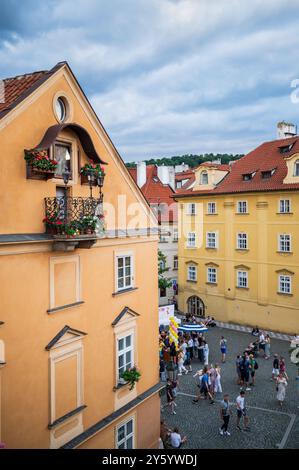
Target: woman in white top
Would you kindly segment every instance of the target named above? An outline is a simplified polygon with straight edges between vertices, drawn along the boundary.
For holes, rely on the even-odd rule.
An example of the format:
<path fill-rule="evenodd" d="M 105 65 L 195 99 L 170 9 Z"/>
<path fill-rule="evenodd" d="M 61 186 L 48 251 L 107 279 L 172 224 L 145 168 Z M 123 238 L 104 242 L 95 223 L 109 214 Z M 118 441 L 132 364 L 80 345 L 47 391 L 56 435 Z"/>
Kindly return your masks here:
<path fill-rule="evenodd" d="M 182 438 L 177 427 L 175 427 L 170 435 L 170 442 L 172 447 L 175 448 L 180 448 L 183 443 L 187 440 L 186 436 Z"/>
<path fill-rule="evenodd" d="M 188 371 L 184 365 L 185 357 L 184 351 L 180 350 L 178 356 L 178 375 L 181 376 L 183 371 L 186 375 L 188 372 Z"/>
<path fill-rule="evenodd" d="M 215 366 L 216 376 L 214 392 L 217 393 L 222 393 L 221 378 L 221 369 L 219 365 L 217 363 Z"/>
<path fill-rule="evenodd" d="M 209 347 L 207 342 L 205 340 L 204 342 L 204 346 L 203 350 L 204 354 L 204 365 L 207 366 L 209 362 Z"/>
<path fill-rule="evenodd" d="M 281 371 L 278 376 L 276 381 L 277 399 L 280 406 L 282 407 L 283 402 L 285 399 L 287 383 L 287 381 L 283 373 Z"/>

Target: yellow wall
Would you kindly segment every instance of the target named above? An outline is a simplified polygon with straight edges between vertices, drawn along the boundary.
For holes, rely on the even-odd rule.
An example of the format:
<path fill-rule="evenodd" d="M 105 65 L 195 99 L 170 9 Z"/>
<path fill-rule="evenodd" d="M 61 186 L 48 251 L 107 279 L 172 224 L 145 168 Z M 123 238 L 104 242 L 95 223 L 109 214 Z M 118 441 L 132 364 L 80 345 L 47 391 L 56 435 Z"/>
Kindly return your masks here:
<path fill-rule="evenodd" d="M 88 406 L 81 414 L 84 430 L 115 411 L 116 357 L 113 321 L 126 306 L 139 314 L 136 320 L 138 366 L 143 374 L 136 388 L 137 396 L 158 383 L 158 341 L 157 236 L 140 237 L 100 239 L 91 249 L 78 249 L 70 253 L 52 252 L 52 243 L 28 243 L 0 245 L 0 320 L 6 323 L 1 326 L 0 337 L 5 342 L 7 363 L 1 370 L 2 405 L 1 426 L 1 438 L 9 448 L 46 448 L 50 446 L 51 390 L 50 358 L 52 351 L 45 350 L 46 346 L 66 324 L 85 333 L 81 340 L 83 345 L 83 403 Z M 101 158 L 108 163 L 104 188 L 104 202 L 110 202 L 117 211 L 119 194 L 127 198 L 121 215 L 126 214 L 126 207 L 132 203 L 138 204 L 143 217 L 139 225 L 144 229 L 150 225 L 150 212 L 143 198 L 105 134 L 86 106 L 67 71 L 62 71 L 32 96 L 27 107 L 0 123 L 0 142 L 2 161 L 0 176 L 0 199 L 1 207 L 0 234 L 43 233 L 44 197 L 55 196 L 57 181 L 27 180 L 23 150 L 37 145 L 48 127 L 57 123 L 53 111 L 53 96 L 59 91 L 66 92 L 73 105 L 73 121 L 87 129 Z M 73 356 L 64 363 L 56 364 L 56 416 L 73 410 L 78 394 L 75 370 L 75 360 Z M 134 257 L 135 290 L 115 296 L 115 251 L 131 251 Z M 78 300 L 76 291 L 77 275 L 73 263 L 55 264 L 53 278 L 51 282 L 52 258 L 67 258 L 80 257 L 80 299 L 83 304 L 48 314 L 48 309 Z M 158 437 L 159 406 L 150 406 L 150 413 L 154 413 L 152 428 L 142 442 L 143 446 L 150 446 Z M 76 179 L 70 183 L 72 196 L 89 196 L 89 188 L 80 184 Z M 125 228 L 135 213 L 126 220 L 117 220 L 107 228 Z M 56 437 L 73 427 L 67 421 L 64 428 L 56 428 Z M 99 447 L 105 447 L 107 440 L 100 438 Z M 69 133 L 70 137 L 80 146 L 76 135 Z M 149 425 L 138 418 L 138 427 Z M 80 423 L 80 417 L 74 416 L 73 423 Z M 56 289 L 53 301 L 53 284 Z M 143 410 L 139 416 L 147 416 Z M 82 164 L 87 161 L 84 154 Z"/>
<path fill-rule="evenodd" d="M 299 290 L 298 286 L 299 270 L 299 252 L 297 248 L 299 239 L 299 197 L 298 192 L 277 192 L 261 194 L 248 194 L 217 196 L 205 196 L 179 199 L 181 236 L 179 244 L 179 308 L 187 312 L 187 300 L 192 295 L 198 295 L 206 305 L 206 314 L 214 316 L 220 320 L 252 325 L 258 324 L 260 327 L 293 333 L 299 328 Z M 292 277 L 292 295 L 278 294 L 278 271 L 286 269 L 294 273 Z M 236 267 L 240 265 L 247 266 L 249 275 L 249 289 L 236 288 Z M 292 253 L 278 253 L 278 237 L 280 233 L 292 233 Z M 207 265 L 210 261 L 218 265 L 218 285 L 207 285 Z M 206 249 L 206 231 L 219 231 L 219 249 Z M 187 282 L 187 261 L 195 261 L 198 265 L 198 275 L 196 283 Z M 186 233 L 195 230 L 202 243 L 194 249 L 186 248 Z M 236 237 L 238 232 L 248 233 L 248 251 L 236 250 Z M 291 199 L 292 214 L 278 214 L 279 199 Z M 236 204 L 238 200 L 248 200 L 249 214 L 236 214 Z M 190 202 L 197 202 L 197 216 L 186 215 L 184 205 Z M 207 202 L 217 202 L 217 215 L 207 215 Z"/>

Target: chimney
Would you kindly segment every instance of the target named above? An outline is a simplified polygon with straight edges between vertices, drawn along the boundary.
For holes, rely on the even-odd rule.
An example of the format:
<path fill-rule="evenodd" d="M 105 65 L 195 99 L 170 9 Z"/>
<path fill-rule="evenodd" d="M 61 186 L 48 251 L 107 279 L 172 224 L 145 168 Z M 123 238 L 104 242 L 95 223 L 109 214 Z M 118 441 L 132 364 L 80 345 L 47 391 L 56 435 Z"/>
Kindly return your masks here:
<path fill-rule="evenodd" d="M 138 162 L 137 165 L 137 185 L 140 187 L 138 188 L 142 188 L 146 182 L 146 163 L 144 162 Z"/>
<path fill-rule="evenodd" d="M 297 127 L 295 124 L 284 122 L 286 121 L 282 121 L 277 124 L 277 137 L 278 139 L 282 139 L 295 136 L 296 134 L 297 136 Z"/>

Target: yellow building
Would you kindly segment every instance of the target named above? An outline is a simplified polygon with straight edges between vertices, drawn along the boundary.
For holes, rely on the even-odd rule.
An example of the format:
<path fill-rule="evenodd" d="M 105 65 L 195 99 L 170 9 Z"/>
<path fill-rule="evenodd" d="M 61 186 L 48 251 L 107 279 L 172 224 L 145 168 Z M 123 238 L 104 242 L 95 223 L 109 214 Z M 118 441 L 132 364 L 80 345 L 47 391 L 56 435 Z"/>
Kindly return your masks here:
<path fill-rule="evenodd" d="M 299 330 L 299 249 L 299 136 L 264 143 L 238 161 L 230 165 L 207 163 L 200 165 L 195 172 L 195 182 L 192 189 L 181 192 L 174 197 L 179 203 L 179 224 L 180 230 L 179 253 L 179 309 L 185 312 L 213 316 L 220 321 L 232 322 L 291 333 Z"/>
<path fill-rule="evenodd" d="M 0 249 L 0 440 L 9 448 L 156 448 L 158 443 L 160 427 L 160 412 L 158 354 L 157 224 L 142 194 L 133 180 L 67 64 L 63 61 L 47 72 L 39 72 L 4 80 L 5 101 L 0 104 L 1 192 Z M 132 390 L 122 377 L 123 371 L 137 365 L 141 373 L 140 379 Z M 85 164 L 99 165 L 105 171 L 104 185 L 102 170 L 86 172 Z M 103 204 L 98 192 L 104 194 Z M 102 227 L 105 214 L 106 230 Z M 24 160 L 24 148 L 28 159 Z"/>

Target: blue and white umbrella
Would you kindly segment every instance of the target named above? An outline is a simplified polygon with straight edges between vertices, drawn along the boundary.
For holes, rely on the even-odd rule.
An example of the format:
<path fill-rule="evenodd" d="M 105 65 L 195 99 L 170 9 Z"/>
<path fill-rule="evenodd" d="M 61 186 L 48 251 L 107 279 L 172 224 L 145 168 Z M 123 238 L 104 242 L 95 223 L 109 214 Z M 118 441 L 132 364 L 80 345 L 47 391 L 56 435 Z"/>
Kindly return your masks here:
<path fill-rule="evenodd" d="M 179 331 L 190 332 L 204 332 L 208 331 L 208 328 L 205 326 L 200 325 L 196 324 L 182 324 L 178 329 Z"/>

